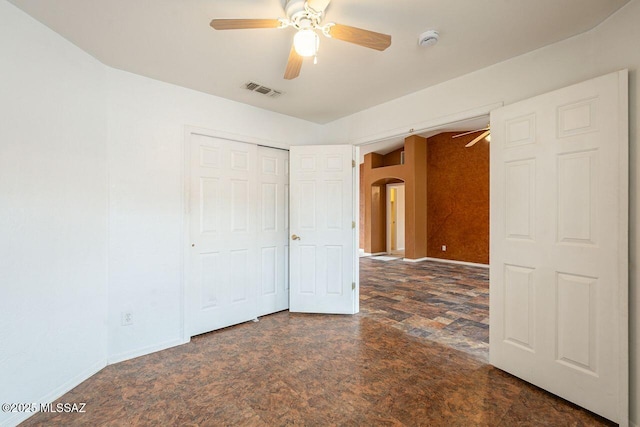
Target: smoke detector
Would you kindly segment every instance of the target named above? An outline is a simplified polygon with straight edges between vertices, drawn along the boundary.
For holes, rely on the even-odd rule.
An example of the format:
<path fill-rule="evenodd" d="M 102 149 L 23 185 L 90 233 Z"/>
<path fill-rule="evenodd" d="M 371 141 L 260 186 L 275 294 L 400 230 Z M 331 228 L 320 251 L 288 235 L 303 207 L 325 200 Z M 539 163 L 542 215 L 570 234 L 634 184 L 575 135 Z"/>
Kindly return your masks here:
<path fill-rule="evenodd" d="M 418 44 L 421 46 L 425 46 L 425 47 L 434 45 L 438 42 L 439 38 L 439 34 L 437 31 L 433 30 L 429 30 L 421 34 L 418 39 Z"/>

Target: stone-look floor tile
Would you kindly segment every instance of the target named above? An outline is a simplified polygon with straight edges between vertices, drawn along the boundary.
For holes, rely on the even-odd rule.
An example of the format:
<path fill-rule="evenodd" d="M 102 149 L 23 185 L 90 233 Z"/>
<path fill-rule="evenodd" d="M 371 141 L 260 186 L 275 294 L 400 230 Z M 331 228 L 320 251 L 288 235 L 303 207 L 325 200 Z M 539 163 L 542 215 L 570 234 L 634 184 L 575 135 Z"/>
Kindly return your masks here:
<path fill-rule="evenodd" d="M 188 344 L 109 366 L 62 397 L 59 402 L 87 402 L 86 414 L 37 414 L 25 422 L 24 426 L 259 426 L 495 426 L 542 425 L 565 426 L 611 425 L 607 421 L 488 365 L 488 272 L 484 269 L 435 263 L 376 262 L 361 258 L 361 313 L 353 316 L 325 316 L 282 312 L 261 318 L 259 323 L 250 322 L 196 337 Z"/>

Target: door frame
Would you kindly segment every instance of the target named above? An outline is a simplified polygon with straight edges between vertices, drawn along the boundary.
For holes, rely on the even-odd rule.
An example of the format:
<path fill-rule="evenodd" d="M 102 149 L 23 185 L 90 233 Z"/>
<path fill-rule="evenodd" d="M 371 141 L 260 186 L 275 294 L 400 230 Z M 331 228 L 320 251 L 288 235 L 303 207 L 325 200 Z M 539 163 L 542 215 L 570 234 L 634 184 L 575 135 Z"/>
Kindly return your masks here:
<path fill-rule="evenodd" d="M 501 101 L 438 117 L 428 120 L 416 123 L 409 130 L 405 127 L 392 129 L 373 134 L 353 140 L 352 142 L 358 150 L 356 154 L 357 164 L 360 160 L 360 149 L 366 146 L 386 141 L 401 140 L 412 135 L 424 133 L 441 129 L 446 126 L 484 117 L 489 118 L 491 111 L 504 106 L 504 102 Z M 359 199 L 360 195 L 359 188 L 360 177 L 359 172 L 360 168 L 356 166 L 356 191 L 354 192 L 357 198 L 355 202 L 357 205 L 356 229 L 359 235 L 360 224 L 359 203 Z M 358 273 L 358 296 L 359 294 L 359 271 Z M 365 191 L 370 191 L 370 189 L 365 189 Z"/>
<path fill-rule="evenodd" d="M 289 150 L 290 144 L 282 143 L 250 136 L 185 125 L 183 134 L 182 167 L 181 173 L 182 185 L 181 209 L 182 227 L 180 250 L 180 332 L 182 339 L 182 344 L 190 342 L 189 328 L 187 322 L 189 297 L 187 284 L 191 278 L 191 273 L 189 269 L 190 245 L 190 214 L 189 209 L 190 205 L 191 147 L 191 135 L 199 135 L 222 139 L 230 141 L 285 150 Z"/>
<path fill-rule="evenodd" d="M 396 202 L 395 206 L 396 214 L 396 246 L 398 238 L 397 229 L 397 224 L 398 220 L 397 216 L 398 208 L 397 200 L 398 188 L 402 187 L 404 192 L 405 183 L 403 182 L 401 183 L 394 183 L 386 185 L 386 230 L 386 245 L 387 253 L 391 255 L 392 253 L 392 229 L 393 225 L 392 222 L 391 199 L 390 201 L 391 194 L 391 190 L 395 189 L 396 193 Z M 403 205 L 406 199 L 403 196 Z M 400 251 L 396 247 L 396 252 Z M 404 231 L 403 233 L 403 241 L 404 239 Z M 403 207 L 403 211 L 405 211 L 404 206 Z M 403 219 L 403 225 L 404 223 L 404 217 Z"/>

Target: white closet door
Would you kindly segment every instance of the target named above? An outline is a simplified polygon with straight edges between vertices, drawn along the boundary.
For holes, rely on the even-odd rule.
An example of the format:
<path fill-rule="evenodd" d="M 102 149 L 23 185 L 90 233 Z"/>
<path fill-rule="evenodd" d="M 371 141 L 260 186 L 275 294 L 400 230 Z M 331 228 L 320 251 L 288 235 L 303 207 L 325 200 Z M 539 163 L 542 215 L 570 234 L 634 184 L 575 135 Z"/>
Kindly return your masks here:
<path fill-rule="evenodd" d="M 627 71 L 622 71 L 594 79 L 501 108 L 491 113 L 491 196 L 490 361 L 496 366 L 566 399 L 623 425 L 628 424 L 628 301 L 628 148 Z"/>
<path fill-rule="evenodd" d="M 289 151 L 264 147 L 258 147 L 258 200 L 259 206 L 258 213 L 259 229 L 258 233 L 259 267 L 259 280 L 258 315 L 264 315 L 288 309 L 289 305 L 289 247 L 288 243 L 289 175 Z"/>
<path fill-rule="evenodd" d="M 250 320 L 257 316 L 258 286 L 258 265 L 255 261 L 258 257 L 257 202 L 257 146 L 195 134 L 190 135 L 189 231 L 190 239 L 188 262 L 187 303 L 187 329 L 191 336 Z"/>

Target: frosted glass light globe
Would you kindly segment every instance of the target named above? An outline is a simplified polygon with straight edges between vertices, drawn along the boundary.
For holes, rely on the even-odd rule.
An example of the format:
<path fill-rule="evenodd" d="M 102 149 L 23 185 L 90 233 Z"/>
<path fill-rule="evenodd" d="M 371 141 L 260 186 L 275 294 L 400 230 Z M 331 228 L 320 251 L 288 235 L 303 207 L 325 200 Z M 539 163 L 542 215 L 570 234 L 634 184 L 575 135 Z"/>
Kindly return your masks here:
<path fill-rule="evenodd" d="M 319 37 L 313 30 L 309 29 L 304 29 L 297 32 L 294 37 L 294 47 L 298 55 L 305 57 L 315 56 L 318 50 L 319 44 Z"/>

